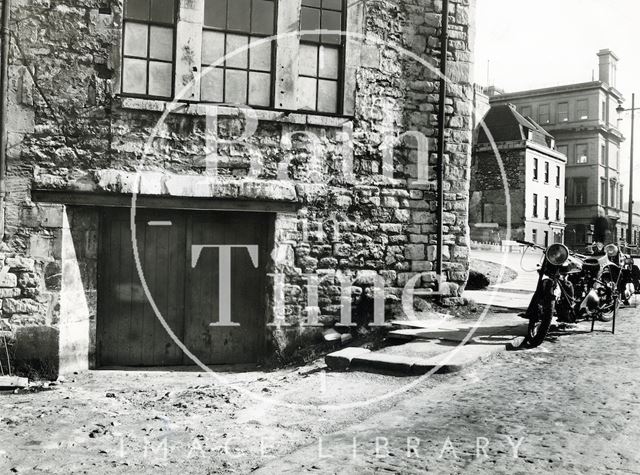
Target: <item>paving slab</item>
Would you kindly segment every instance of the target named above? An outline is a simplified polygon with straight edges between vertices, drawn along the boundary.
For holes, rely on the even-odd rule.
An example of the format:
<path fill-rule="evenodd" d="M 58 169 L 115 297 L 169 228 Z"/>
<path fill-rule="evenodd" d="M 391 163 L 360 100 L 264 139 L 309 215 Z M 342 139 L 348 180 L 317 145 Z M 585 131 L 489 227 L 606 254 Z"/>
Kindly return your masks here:
<path fill-rule="evenodd" d="M 325 360 L 330 368 L 338 370 L 354 370 L 405 375 L 419 375 L 434 370 L 444 373 L 459 371 L 463 368 L 487 356 L 513 347 L 513 340 L 526 334 L 527 321 L 515 315 L 490 315 L 480 321 L 455 319 L 447 320 L 427 320 L 395 321 L 391 323 L 399 328 L 388 333 L 389 340 L 406 339 L 406 343 L 387 346 L 375 351 L 359 348 L 347 348 L 328 355 Z M 474 335 L 465 345 L 460 344 L 472 330 Z"/>
<path fill-rule="evenodd" d="M 29 381 L 27 378 L 23 378 L 14 376 L 0 376 L 0 388 L 24 388 L 29 385 Z"/>
<path fill-rule="evenodd" d="M 337 370 L 344 370 L 349 367 L 353 358 L 372 352 L 368 349 L 357 347 L 349 347 L 329 354 L 325 356 L 325 362 L 330 369 Z"/>

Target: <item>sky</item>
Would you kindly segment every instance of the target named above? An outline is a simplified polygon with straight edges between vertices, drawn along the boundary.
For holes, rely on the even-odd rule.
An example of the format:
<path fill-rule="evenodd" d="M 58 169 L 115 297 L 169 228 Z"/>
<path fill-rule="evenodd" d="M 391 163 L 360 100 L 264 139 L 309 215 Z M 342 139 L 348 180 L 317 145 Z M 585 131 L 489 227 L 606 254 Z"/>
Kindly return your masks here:
<path fill-rule="evenodd" d="M 598 78 L 598 59 L 596 54 L 599 50 L 609 48 L 619 57 L 617 89 L 621 91 L 626 100 L 625 107 L 630 107 L 632 92 L 636 93 L 636 106 L 640 105 L 640 0 L 476 0 L 475 81 L 481 85 L 494 85 L 509 92 L 527 89 L 590 81 L 593 73 Z M 626 113 L 620 126 L 627 139 L 623 149 L 625 167 L 622 171 L 626 183 L 629 169 L 628 161 L 630 129 L 630 113 Z M 640 172 L 634 175 L 636 201 L 640 199 Z M 636 116 L 636 146 L 640 141 L 640 110 Z M 640 169 L 640 148 L 636 147 L 635 156 L 636 170 Z"/>

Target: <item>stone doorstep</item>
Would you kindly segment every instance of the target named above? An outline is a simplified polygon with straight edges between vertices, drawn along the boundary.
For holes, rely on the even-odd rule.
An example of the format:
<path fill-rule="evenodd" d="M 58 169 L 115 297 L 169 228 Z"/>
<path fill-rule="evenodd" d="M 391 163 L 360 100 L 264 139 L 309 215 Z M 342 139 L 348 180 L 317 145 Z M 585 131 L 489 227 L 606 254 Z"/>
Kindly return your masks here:
<path fill-rule="evenodd" d="M 346 369 L 373 372 L 389 373 L 403 375 L 420 375 L 425 374 L 437 368 L 437 373 L 450 373 L 459 371 L 486 357 L 502 351 L 506 351 L 506 346 L 502 344 L 469 344 L 450 350 L 429 358 L 372 352 L 361 348 L 349 348 L 345 350 L 351 350 L 340 355 L 336 355 L 344 350 L 327 356 L 325 360 L 331 369 L 342 370 Z"/>
<path fill-rule="evenodd" d="M 17 377 L 13 376 L 0 376 L 0 388 L 26 388 L 29 384 L 29 380 L 26 378 Z"/>
<path fill-rule="evenodd" d="M 462 328 L 458 329 L 444 328 L 433 328 L 429 329 L 423 328 L 408 329 L 394 330 L 389 332 L 387 337 L 391 339 L 408 341 L 417 340 L 430 340 L 434 339 L 459 342 L 464 340 L 472 329 Z M 522 324 L 520 325 L 505 326 L 504 328 L 487 330 L 480 327 L 474 331 L 469 343 L 477 342 L 492 337 L 515 337 L 524 335 L 526 332 L 526 326 Z"/>

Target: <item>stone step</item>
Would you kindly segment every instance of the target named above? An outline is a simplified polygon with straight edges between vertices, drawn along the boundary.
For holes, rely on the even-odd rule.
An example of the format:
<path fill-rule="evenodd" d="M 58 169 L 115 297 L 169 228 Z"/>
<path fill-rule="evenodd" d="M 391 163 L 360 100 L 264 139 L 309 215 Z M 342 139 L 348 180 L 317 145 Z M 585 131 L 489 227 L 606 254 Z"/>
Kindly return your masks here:
<path fill-rule="evenodd" d="M 23 378 L 14 376 L 0 376 L 0 388 L 24 388 L 29 385 L 29 381 L 27 378 Z"/>
<path fill-rule="evenodd" d="M 421 375 L 433 371 L 440 373 L 447 373 L 456 372 L 484 358 L 507 349 L 504 344 L 471 344 L 460 346 L 453 349 L 428 358 L 398 354 L 389 354 L 371 351 L 360 348 L 350 348 L 328 355 L 325 360 L 328 366 L 333 369 L 363 371 L 379 373 L 405 375 Z"/>

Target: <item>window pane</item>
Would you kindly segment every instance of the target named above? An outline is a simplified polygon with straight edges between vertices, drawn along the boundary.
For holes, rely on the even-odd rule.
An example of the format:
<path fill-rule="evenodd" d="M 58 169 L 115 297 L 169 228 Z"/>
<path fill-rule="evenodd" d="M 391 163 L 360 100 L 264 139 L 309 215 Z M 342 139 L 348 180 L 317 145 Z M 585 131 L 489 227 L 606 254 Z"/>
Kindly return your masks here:
<path fill-rule="evenodd" d="M 124 93 L 145 94 L 146 92 L 147 73 L 146 71 L 147 61 L 145 60 L 125 58 L 123 61 L 123 84 L 122 88 Z"/>
<path fill-rule="evenodd" d="M 126 22 L 125 26 L 124 39 L 124 56 L 130 56 L 147 57 L 148 27 L 147 25 Z"/>
<path fill-rule="evenodd" d="M 339 61 L 339 50 L 336 48 L 324 47 L 320 47 L 320 55 L 319 59 L 320 71 L 319 76 L 324 77 L 322 78 L 338 79 Z"/>
<path fill-rule="evenodd" d="M 255 33 L 267 35 L 272 35 L 274 31 L 274 15 L 275 5 L 273 1 L 269 0 L 254 0 L 253 7 L 251 31 Z"/>
<path fill-rule="evenodd" d="M 307 6 L 318 7 L 318 9 L 321 5 L 321 0 L 302 0 L 302 5 Z"/>
<path fill-rule="evenodd" d="M 340 12 L 329 11 L 327 10 L 323 10 L 322 15 L 322 21 L 321 28 L 327 30 L 342 31 L 342 25 L 341 20 L 342 16 Z M 337 44 L 341 43 L 341 35 L 322 35 L 322 41 L 328 43 Z"/>
<path fill-rule="evenodd" d="M 150 62 L 149 69 L 149 95 L 168 97 L 171 95 L 172 85 L 172 64 L 168 63 Z"/>
<path fill-rule="evenodd" d="M 298 109 L 315 110 L 316 108 L 316 94 L 317 80 L 313 78 L 299 77 L 298 82 L 297 105 Z"/>
<path fill-rule="evenodd" d="M 247 100 L 247 71 L 227 70 L 226 73 L 225 84 L 226 88 L 225 93 L 225 102 L 233 104 L 246 104 Z"/>
<path fill-rule="evenodd" d="M 125 9 L 125 18 L 129 19 L 142 20 L 148 20 L 149 16 L 149 0 L 126 0 Z"/>
<path fill-rule="evenodd" d="M 246 48 L 248 41 L 248 37 L 239 35 L 228 34 L 226 39 L 227 45 L 226 51 L 227 57 L 226 63 L 228 67 L 243 68 L 247 68 L 248 62 L 248 52 Z M 245 49 L 241 51 L 237 50 L 243 47 L 245 47 Z"/>
<path fill-rule="evenodd" d="M 323 112 L 337 112 L 337 82 L 333 81 L 319 80 L 318 91 L 318 111 Z"/>
<path fill-rule="evenodd" d="M 202 48 L 202 64 L 209 65 L 213 64 L 224 57 L 224 50 L 225 34 L 220 32 L 210 31 L 203 31 Z M 222 65 L 225 63 L 221 62 L 216 65 Z"/>
<path fill-rule="evenodd" d="M 317 76 L 318 47 L 313 45 L 301 44 L 299 52 L 299 74 L 307 76 Z"/>
<path fill-rule="evenodd" d="M 226 17 L 227 15 L 226 0 L 205 0 L 204 23 L 205 26 L 223 29 L 226 27 Z"/>
<path fill-rule="evenodd" d="M 342 6 L 343 0 L 323 0 L 322 3 L 322 7 L 325 8 L 337 10 L 342 10 Z"/>
<path fill-rule="evenodd" d="M 224 76 L 223 78 L 224 70 L 220 68 L 213 68 L 204 70 L 201 79 L 201 98 L 203 101 L 216 102 L 224 102 L 223 92 Z"/>
<path fill-rule="evenodd" d="M 300 30 L 316 30 L 320 29 L 320 10 L 313 9 L 307 8 L 302 8 L 301 12 L 300 25 Z M 303 39 L 309 41 L 319 41 L 319 35 L 315 34 L 308 34 L 303 36 Z"/>
<path fill-rule="evenodd" d="M 250 0 L 229 0 L 228 23 L 228 29 L 249 32 L 250 26 Z"/>
<path fill-rule="evenodd" d="M 155 59 L 170 61 L 173 59 L 173 29 L 169 28 L 151 26 L 150 31 L 150 58 Z"/>
<path fill-rule="evenodd" d="M 271 54 L 272 54 L 270 42 L 266 42 L 261 44 L 257 46 L 252 46 L 249 51 L 250 57 L 250 69 L 254 70 L 267 71 L 271 71 Z M 258 41 L 258 38 L 254 38 L 253 41 Z"/>
<path fill-rule="evenodd" d="M 257 106 L 270 106 L 271 79 L 270 74 L 266 73 L 250 72 L 249 75 L 249 104 Z"/>
<path fill-rule="evenodd" d="M 175 0 L 151 0 L 151 20 L 153 21 L 167 23 L 174 23 L 174 8 Z"/>

